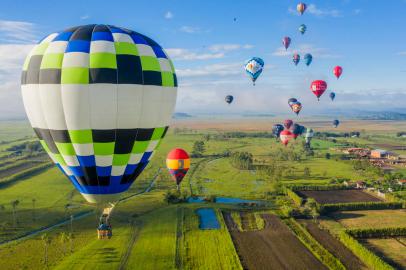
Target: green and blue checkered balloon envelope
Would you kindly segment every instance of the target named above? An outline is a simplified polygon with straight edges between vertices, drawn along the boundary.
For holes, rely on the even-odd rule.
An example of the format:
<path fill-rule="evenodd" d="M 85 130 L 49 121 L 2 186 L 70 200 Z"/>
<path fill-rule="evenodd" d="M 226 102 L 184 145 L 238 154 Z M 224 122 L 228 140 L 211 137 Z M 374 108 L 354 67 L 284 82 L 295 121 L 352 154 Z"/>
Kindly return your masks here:
<path fill-rule="evenodd" d="M 21 83 L 22 93 L 25 109 L 30 122 L 42 145 L 56 165 L 69 179 L 86 200 L 93 203 L 116 202 L 121 193 L 127 190 L 147 165 L 166 132 L 174 109 L 177 93 L 177 81 L 173 64 L 160 45 L 151 39 L 139 33 L 115 26 L 99 24 L 74 27 L 48 35 L 35 46 L 26 59 L 23 69 Z"/>

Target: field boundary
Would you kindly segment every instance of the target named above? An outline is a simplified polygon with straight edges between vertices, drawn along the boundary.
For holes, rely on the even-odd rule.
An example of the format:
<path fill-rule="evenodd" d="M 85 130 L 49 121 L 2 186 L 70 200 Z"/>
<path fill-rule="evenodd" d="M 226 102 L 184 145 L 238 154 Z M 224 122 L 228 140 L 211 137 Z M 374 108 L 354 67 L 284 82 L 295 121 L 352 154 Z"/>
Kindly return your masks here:
<path fill-rule="evenodd" d="M 352 236 L 356 238 L 360 238 L 364 239 L 371 238 L 380 238 L 395 237 L 406 236 L 406 227 L 388 227 L 384 228 L 372 228 L 350 229 L 346 229 L 345 231 Z"/>
<path fill-rule="evenodd" d="M 353 203 L 340 203 L 324 204 L 320 204 L 320 214 L 327 214 L 332 212 L 341 211 L 348 211 L 369 210 L 373 210 L 396 209 L 402 209 L 403 206 L 401 202 L 355 202 Z"/>

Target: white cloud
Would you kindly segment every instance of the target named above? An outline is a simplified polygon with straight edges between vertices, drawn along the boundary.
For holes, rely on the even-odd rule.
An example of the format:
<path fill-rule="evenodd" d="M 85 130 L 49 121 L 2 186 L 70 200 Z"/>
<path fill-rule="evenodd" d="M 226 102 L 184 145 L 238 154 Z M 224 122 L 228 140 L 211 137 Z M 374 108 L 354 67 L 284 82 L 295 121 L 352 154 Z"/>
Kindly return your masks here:
<path fill-rule="evenodd" d="M 321 17 L 324 16 L 337 17 L 341 17 L 342 15 L 340 11 L 336 9 L 323 9 L 319 8 L 314 4 L 309 4 L 305 12 L 313 15 Z M 295 8 L 289 7 L 288 12 L 295 15 L 299 15 L 299 14 Z"/>
<path fill-rule="evenodd" d="M 22 68 L 23 63 L 25 58 L 34 45 L 32 44 L 0 44 L 0 74 L 10 74 L 15 72 L 19 73 Z"/>
<path fill-rule="evenodd" d="M 36 42 L 37 37 L 35 29 L 35 24 L 28 22 L 20 21 L 16 21 L 0 20 L 0 42 L 5 43 L 32 43 Z"/>
<path fill-rule="evenodd" d="M 406 56 L 406 51 L 400 51 L 402 52 L 398 52 L 397 55 Z"/>
<path fill-rule="evenodd" d="M 242 74 L 243 72 L 243 67 L 241 63 L 229 63 L 225 64 L 214 64 L 198 67 L 191 69 L 178 69 L 176 70 L 176 74 L 180 77 L 193 77 L 210 76 L 214 75 L 219 76 L 226 76 L 231 75 Z"/>
<path fill-rule="evenodd" d="M 172 19 L 174 16 L 172 12 L 171 11 L 167 11 L 164 16 L 165 19 Z"/>
<path fill-rule="evenodd" d="M 187 26 L 182 26 L 180 29 L 181 32 L 189 33 L 190 34 L 202 32 L 200 28 L 199 27 Z"/>
<path fill-rule="evenodd" d="M 273 52 L 272 55 L 275 56 L 289 56 L 295 53 L 303 54 L 308 53 L 312 54 L 313 57 L 324 58 L 338 58 L 342 57 L 340 55 L 331 53 L 327 48 L 323 48 L 315 47 L 311 44 L 301 44 L 296 48 L 290 48 L 286 51 L 284 47 L 280 47 Z"/>
<path fill-rule="evenodd" d="M 209 50 L 216 52 L 223 51 L 221 52 L 228 51 L 232 51 L 242 49 L 250 49 L 254 47 L 253 45 L 247 44 L 243 45 L 239 44 L 216 44 L 211 46 L 210 45 Z"/>
<path fill-rule="evenodd" d="M 86 14 L 80 17 L 81 20 L 86 20 L 90 18 L 90 15 Z"/>
<path fill-rule="evenodd" d="M 165 50 L 169 55 L 171 59 L 176 60 L 200 60 L 217 59 L 225 57 L 224 53 L 220 52 L 216 53 L 198 53 L 198 52 L 186 49 L 178 48 L 171 48 Z"/>

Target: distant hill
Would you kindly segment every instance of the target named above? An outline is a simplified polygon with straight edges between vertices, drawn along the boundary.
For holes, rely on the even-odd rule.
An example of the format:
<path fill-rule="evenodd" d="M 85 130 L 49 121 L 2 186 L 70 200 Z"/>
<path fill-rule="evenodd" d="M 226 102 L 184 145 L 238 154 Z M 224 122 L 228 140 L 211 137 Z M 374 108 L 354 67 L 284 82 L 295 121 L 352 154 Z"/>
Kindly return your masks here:
<path fill-rule="evenodd" d="M 192 115 L 186 113 L 180 112 L 175 112 L 173 117 L 176 119 L 189 118 L 193 117 L 192 116 Z"/>
<path fill-rule="evenodd" d="M 247 113 L 245 114 L 241 114 L 242 117 L 272 117 L 276 116 L 274 114 L 260 113 L 254 114 L 256 113 Z"/>
<path fill-rule="evenodd" d="M 386 111 L 381 111 L 383 112 L 361 112 L 357 114 L 354 115 L 354 118 L 365 120 L 406 120 L 406 113 L 402 113 Z"/>

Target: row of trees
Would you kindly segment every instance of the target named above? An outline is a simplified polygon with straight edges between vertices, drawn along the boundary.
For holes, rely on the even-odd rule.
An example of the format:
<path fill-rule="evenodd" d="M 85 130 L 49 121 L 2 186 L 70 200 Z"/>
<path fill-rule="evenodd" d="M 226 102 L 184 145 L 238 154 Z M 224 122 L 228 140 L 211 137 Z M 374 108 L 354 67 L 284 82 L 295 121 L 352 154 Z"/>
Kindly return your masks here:
<path fill-rule="evenodd" d="M 253 156 L 251 153 L 245 152 L 233 152 L 235 153 L 231 153 L 230 158 L 232 166 L 233 166 L 238 169 L 243 170 L 247 170 L 252 169 L 253 161 Z"/>

